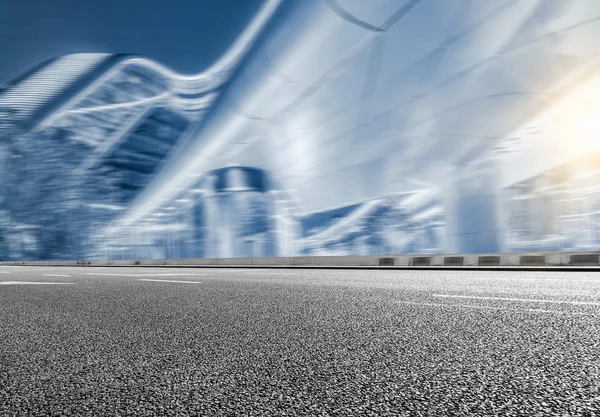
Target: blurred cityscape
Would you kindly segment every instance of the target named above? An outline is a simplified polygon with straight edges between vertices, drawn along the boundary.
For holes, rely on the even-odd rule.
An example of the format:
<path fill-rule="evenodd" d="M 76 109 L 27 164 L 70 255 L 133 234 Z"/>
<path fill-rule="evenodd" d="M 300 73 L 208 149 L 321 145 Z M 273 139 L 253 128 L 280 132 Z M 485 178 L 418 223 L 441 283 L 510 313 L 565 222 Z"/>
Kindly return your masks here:
<path fill-rule="evenodd" d="M 472 253 L 600 250 L 600 27 L 600 9 L 596 0 L 437 1 L 401 0 L 309 0 L 289 3 L 283 14 L 280 0 L 265 0 L 261 9 L 221 59 L 200 74 L 182 75 L 147 56 L 100 53 L 73 53 L 41 63 L 0 91 L 0 260 L 73 259 L 151 259 L 205 257 L 250 257 L 312 255 L 390 255 L 422 253 Z"/>

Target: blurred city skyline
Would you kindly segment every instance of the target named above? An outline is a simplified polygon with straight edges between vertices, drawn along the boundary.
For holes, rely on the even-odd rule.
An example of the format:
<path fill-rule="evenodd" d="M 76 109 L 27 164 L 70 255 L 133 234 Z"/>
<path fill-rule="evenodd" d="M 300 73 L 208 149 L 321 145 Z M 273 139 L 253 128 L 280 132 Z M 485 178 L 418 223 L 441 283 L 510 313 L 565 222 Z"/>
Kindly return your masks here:
<path fill-rule="evenodd" d="M 524 1 L 314 0 L 299 2 L 269 0 L 233 12 L 231 28 L 205 27 L 205 34 L 161 31 L 135 41 L 148 43 L 126 55 L 96 48 L 60 55 L 49 61 L 42 55 L 29 57 L 33 70 L 0 95 L 4 190 L 1 203 L 2 255 L 8 258 L 126 258 L 245 257 L 309 255 L 392 255 L 408 253 L 470 253 L 600 250 L 600 180 L 599 65 L 600 10 L 595 1 L 528 0 Z M 208 46 L 193 75 L 174 61 L 154 52 L 173 42 L 173 58 L 183 47 L 192 52 L 197 41 L 210 43 L 213 35 L 221 43 L 220 55 Z M 196 16 L 203 4 L 170 9 L 171 18 Z M 207 2 L 207 15 L 227 17 L 223 4 Z M 128 32 L 122 27 L 112 40 L 119 43 Z M 114 13 L 110 2 L 98 19 Z M 76 15 L 62 14 L 74 26 Z"/>

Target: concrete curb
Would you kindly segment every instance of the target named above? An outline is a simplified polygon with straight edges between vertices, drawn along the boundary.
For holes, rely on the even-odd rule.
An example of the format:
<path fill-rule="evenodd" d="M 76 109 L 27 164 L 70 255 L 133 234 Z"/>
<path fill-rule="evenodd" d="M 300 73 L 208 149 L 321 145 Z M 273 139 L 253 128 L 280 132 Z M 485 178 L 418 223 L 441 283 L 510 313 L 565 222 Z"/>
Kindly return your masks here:
<path fill-rule="evenodd" d="M 532 271 L 541 270 L 571 271 L 576 270 L 588 271 L 600 269 L 600 252 L 563 252 L 559 253 L 520 253 L 496 254 L 411 255 L 391 256 L 351 256 L 305 257 L 255 258 L 221 258 L 187 259 L 137 260 L 91 260 L 69 261 L 36 261 L 0 262 L 0 265 L 51 266 L 76 266 L 153 267 L 236 268 L 268 268 L 377 269 L 419 269 L 442 270 L 528 270 Z"/>

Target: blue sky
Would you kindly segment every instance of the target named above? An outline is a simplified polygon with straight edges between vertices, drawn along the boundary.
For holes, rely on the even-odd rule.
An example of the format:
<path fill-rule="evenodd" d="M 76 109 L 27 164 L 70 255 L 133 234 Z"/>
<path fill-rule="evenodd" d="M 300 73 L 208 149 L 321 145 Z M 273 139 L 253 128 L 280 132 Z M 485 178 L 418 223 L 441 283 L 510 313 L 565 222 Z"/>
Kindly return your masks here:
<path fill-rule="evenodd" d="M 69 53 L 92 52 L 132 53 L 150 57 L 179 72 L 186 73 L 199 72 L 212 64 L 233 42 L 260 7 L 264 0 L 1 0 L 5 2 L 0 9 L 0 86 L 4 86 L 22 73 L 48 59 Z"/>

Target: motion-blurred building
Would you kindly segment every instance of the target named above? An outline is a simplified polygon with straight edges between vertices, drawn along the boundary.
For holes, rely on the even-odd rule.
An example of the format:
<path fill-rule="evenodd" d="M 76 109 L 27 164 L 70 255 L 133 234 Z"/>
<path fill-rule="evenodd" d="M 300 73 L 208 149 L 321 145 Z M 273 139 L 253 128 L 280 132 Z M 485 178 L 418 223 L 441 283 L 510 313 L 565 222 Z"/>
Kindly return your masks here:
<path fill-rule="evenodd" d="M 301 235 L 301 226 L 297 211 L 291 200 L 264 171 L 252 167 L 231 166 L 206 173 L 184 197 L 168 202 L 142 223 L 114 238 L 102 248 L 98 248 L 97 252 L 111 259 L 138 259 L 212 257 L 259 257 L 290 256 L 297 253 Z"/>
<path fill-rule="evenodd" d="M 51 234 L 59 242 L 74 241 L 79 224 L 91 225 L 64 256 L 124 258 L 243 257 L 306 255 L 389 255 L 405 253 L 450 253 L 516 251 L 597 250 L 600 246 L 598 204 L 600 195 L 594 181 L 600 175 L 599 76 L 600 11 L 595 0 L 453 1 L 328 0 L 295 2 L 270 21 L 280 1 L 270 0 L 231 51 L 210 70 L 195 76 L 179 75 L 147 57 L 103 54 L 77 54 L 60 57 L 24 75 L 0 95 L 0 116 L 6 159 L 18 152 L 32 156 L 28 160 L 42 170 L 64 167 L 78 181 L 62 181 L 73 194 L 44 178 L 47 192 L 61 197 L 43 207 L 72 207 L 57 211 L 56 218 L 78 220 L 69 238 Z M 42 223 L 6 202 L 16 187 L 4 192 L 3 236 L 12 236 L 1 248 L 12 258 L 48 256 L 36 248 L 52 221 L 50 216 Z M 52 164 L 44 165 L 44 148 L 68 150 L 69 158 L 55 154 Z M 9 185 L 19 181 L 6 173 Z M 71 248 L 84 245 L 81 254 Z M 258 36 L 269 21 L 269 30 Z"/>

